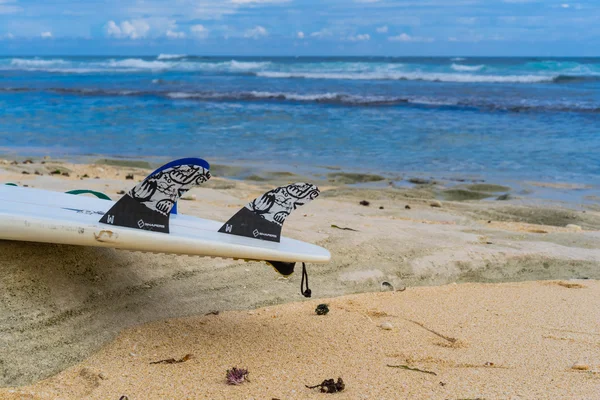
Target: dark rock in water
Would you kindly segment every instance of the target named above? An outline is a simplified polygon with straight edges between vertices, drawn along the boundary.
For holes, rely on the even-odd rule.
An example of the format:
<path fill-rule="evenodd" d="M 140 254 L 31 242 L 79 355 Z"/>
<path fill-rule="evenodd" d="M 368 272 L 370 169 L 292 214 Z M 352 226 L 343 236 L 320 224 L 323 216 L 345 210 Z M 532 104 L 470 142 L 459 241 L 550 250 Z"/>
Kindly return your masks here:
<path fill-rule="evenodd" d="M 431 184 L 433 182 L 429 180 L 428 179 L 416 178 L 411 178 L 407 180 L 411 183 L 419 185 Z"/>
<path fill-rule="evenodd" d="M 375 182 L 385 180 L 383 176 L 371 174 L 351 173 L 344 173 L 341 172 L 337 173 L 333 173 L 327 174 L 328 178 L 340 183 L 346 184 L 350 184 L 371 182 Z"/>
<path fill-rule="evenodd" d="M 132 180 L 134 179 L 134 175 L 132 174 L 127 174 L 126 176 L 126 180 Z"/>
<path fill-rule="evenodd" d="M 474 184 L 466 186 L 468 190 L 484 192 L 490 192 L 494 193 L 499 192 L 507 192 L 511 190 L 511 188 L 506 186 L 492 184 L 488 184 L 481 183 L 477 184 Z"/>
<path fill-rule="evenodd" d="M 363 200 L 359 202 L 359 204 L 365 206 L 369 206 L 370 204 L 370 202 L 365 200 Z"/>
<path fill-rule="evenodd" d="M 490 193 L 480 192 L 463 189 L 449 189 L 445 190 L 441 193 L 445 200 L 454 201 L 479 200 L 487 198 L 494 196 Z"/>
<path fill-rule="evenodd" d="M 506 194 L 501 195 L 496 198 L 496 200 L 503 201 L 509 200 L 513 197 L 509 195 L 511 194 L 506 193 Z"/>
<path fill-rule="evenodd" d="M 405 209 L 410 210 L 411 209 L 410 205 L 405 205 Z"/>

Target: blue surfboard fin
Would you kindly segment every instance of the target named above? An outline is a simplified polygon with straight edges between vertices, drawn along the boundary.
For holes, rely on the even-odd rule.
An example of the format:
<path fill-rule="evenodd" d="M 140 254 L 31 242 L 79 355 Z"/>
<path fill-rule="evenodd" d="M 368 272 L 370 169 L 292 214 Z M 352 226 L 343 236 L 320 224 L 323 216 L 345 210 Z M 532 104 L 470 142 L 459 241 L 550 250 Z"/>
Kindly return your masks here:
<path fill-rule="evenodd" d="M 156 170 L 122 197 L 98 222 L 102 223 L 151 231 L 169 233 L 169 217 L 175 204 L 181 196 L 194 186 L 201 184 L 210 179 L 209 164 L 204 160 L 197 158 L 183 158 L 164 165 Z"/>
<path fill-rule="evenodd" d="M 287 217 L 292 211 L 318 197 L 320 192 L 316 185 L 308 183 L 295 183 L 268 191 L 245 206 L 226 222 L 219 230 L 218 232 L 275 242 L 280 242 L 281 230 L 284 222 Z"/>

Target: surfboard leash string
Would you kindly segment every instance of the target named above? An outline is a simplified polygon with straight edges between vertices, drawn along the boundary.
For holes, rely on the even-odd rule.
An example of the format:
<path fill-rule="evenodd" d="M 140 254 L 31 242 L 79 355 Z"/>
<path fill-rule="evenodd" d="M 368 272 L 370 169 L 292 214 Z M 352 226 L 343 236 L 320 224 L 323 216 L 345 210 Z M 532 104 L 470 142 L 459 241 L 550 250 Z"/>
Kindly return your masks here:
<path fill-rule="evenodd" d="M 310 299 L 312 293 L 308 286 L 308 276 L 305 264 L 305 262 L 302 262 L 302 272 L 301 289 L 302 295 Z"/>

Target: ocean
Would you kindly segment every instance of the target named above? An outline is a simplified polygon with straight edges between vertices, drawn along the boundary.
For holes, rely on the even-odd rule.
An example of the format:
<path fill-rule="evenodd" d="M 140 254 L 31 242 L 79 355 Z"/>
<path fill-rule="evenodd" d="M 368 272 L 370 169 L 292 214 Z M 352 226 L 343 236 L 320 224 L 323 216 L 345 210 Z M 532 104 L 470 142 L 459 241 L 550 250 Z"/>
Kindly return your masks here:
<path fill-rule="evenodd" d="M 50 155 L 56 157 L 98 156 L 169 159 L 193 155 L 213 162 L 278 166 L 329 166 L 355 172 L 441 176 L 475 176 L 491 179 L 509 179 L 600 184 L 600 58 L 506 58 L 440 57 L 428 58 L 356 57 L 346 58 L 306 57 L 205 57 L 165 54 L 148 57 L 0 57 L 0 154 Z"/>

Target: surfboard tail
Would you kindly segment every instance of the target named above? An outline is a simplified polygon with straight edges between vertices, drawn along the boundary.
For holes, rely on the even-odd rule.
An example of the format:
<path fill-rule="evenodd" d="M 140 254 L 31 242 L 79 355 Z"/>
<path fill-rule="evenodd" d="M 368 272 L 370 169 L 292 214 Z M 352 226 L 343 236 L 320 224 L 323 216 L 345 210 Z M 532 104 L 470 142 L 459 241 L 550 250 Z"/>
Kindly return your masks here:
<path fill-rule="evenodd" d="M 319 189 L 315 185 L 308 183 L 295 183 L 268 191 L 248 204 L 240 210 L 223 225 L 218 232 L 275 242 L 280 242 L 281 232 L 283 224 L 292 211 L 316 198 L 320 193 Z"/>
<path fill-rule="evenodd" d="M 140 183 L 134 187 L 127 193 L 101 218 L 99 222 L 107 224 L 165 233 L 169 233 L 169 217 L 174 206 L 178 199 L 192 187 L 205 182 L 210 179 L 209 164 L 204 160 L 197 158 L 183 158 L 164 165 L 156 170 Z"/>

